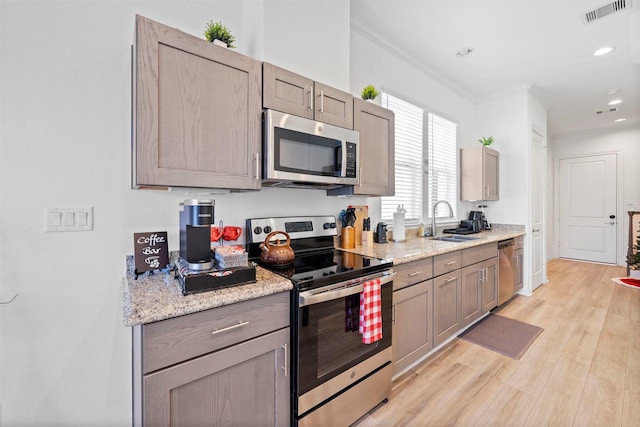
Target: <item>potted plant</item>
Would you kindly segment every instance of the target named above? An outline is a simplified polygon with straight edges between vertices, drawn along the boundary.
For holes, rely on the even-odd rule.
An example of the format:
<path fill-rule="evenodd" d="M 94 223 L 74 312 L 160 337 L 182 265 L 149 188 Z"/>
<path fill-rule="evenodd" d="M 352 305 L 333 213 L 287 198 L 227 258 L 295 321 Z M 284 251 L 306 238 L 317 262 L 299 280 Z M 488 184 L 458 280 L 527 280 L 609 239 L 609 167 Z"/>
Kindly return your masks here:
<path fill-rule="evenodd" d="M 216 22 L 210 21 L 205 28 L 204 35 L 207 40 L 216 44 L 222 45 L 229 48 L 234 48 L 233 42 L 235 41 L 235 37 L 231 33 L 227 27 L 220 22 Z"/>
<path fill-rule="evenodd" d="M 630 277 L 636 278 L 640 278 L 640 230 L 639 228 L 635 246 L 632 245 L 627 255 L 626 260 L 628 265 L 630 269 Z"/>
<path fill-rule="evenodd" d="M 362 89 L 361 96 L 363 100 L 372 101 L 379 95 L 379 93 L 375 88 L 373 85 L 368 85 Z"/>
<path fill-rule="evenodd" d="M 483 136 L 482 138 L 478 140 L 483 146 L 488 146 L 492 144 L 493 142 L 493 137 L 491 136 L 487 138 L 486 138 Z"/>

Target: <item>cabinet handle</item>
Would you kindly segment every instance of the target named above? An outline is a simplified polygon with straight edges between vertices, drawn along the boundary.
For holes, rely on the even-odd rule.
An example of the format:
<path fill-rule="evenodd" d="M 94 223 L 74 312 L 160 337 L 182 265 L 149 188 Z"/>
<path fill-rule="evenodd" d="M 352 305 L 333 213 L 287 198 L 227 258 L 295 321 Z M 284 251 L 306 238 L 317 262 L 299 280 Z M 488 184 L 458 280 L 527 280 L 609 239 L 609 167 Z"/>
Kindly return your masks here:
<path fill-rule="evenodd" d="M 454 277 L 449 277 L 451 278 L 445 279 L 445 283 L 449 283 L 456 280 L 458 278 Z"/>
<path fill-rule="evenodd" d="M 285 377 L 289 376 L 288 375 L 288 345 L 286 344 L 282 344 L 283 352 L 284 364 L 282 367 Z"/>
<path fill-rule="evenodd" d="M 310 104 L 309 108 L 310 110 L 314 110 L 314 85 L 315 84 L 311 83 L 309 94 L 310 94 Z"/>
<path fill-rule="evenodd" d="M 324 111 L 324 92 L 325 91 L 321 90 L 320 99 L 320 112 L 323 113 Z"/>
<path fill-rule="evenodd" d="M 457 264 L 457 261 L 452 261 L 447 263 L 444 265 L 448 266 Z"/>
<path fill-rule="evenodd" d="M 224 332 L 234 329 L 244 326 L 248 325 L 250 322 L 248 321 L 244 321 L 246 322 L 239 322 L 238 324 L 227 327 L 222 329 L 214 330 L 211 334 L 213 335 Z"/>
<path fill-rule="evenodd" d="M 260 179 L 260 153 L 256 153 L 255 158 L 255 179 L 258 180 Z"/>
<path fill-rule="evenodd" d="M 393 304 L 392 321 L 393 324 L 395 324 L 396 318 L 396 304 Z"/>
<path fill-rule="evenodd" d="M 411 277 L 416 276 L 422 274 L 422 271 L 416 271 L 418 272 L 409 273 L 408 276 Z"/>

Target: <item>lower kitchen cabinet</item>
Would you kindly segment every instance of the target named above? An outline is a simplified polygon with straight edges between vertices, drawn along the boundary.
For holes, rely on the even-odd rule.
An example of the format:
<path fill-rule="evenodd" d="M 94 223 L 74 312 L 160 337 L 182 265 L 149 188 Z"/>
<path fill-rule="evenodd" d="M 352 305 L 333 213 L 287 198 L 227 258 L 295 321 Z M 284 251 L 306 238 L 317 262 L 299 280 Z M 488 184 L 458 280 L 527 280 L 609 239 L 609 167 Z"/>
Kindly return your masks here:
<path fill-rule="evenodd" d="M 481 263 L 481 267 L 484 272 L 480 288 L 481 300 L 481 306 L 482 314 L 488 313 L 491 310 L 497 306 L 498 296 L 498 258 L 492 258 Z"/>
<path fill-rule="evenodd" d="M 461 276 L 461 305 L 462 317 L 461 328 L 469 325 L 497 306 L 497 271 L 498 265 L 497 258 L 495 257 L 485 261 L 462 268 Z"/>
<path fill-rule="evenodd" d="M 134 327 L 133 334 L 133 350 L 134 426 L 250 425 L 271 426 L 287 426 L 290 421 L 289 343 L 290 339 L 289 316 L 289 292 L 284 292 Z"/>
<path fill-rule="evenodd" d="M 459 331 L 462 320 L 461 310 L 460 305 L 461 299 L 460 295 L 461 291 L 461 271 L 458 269 L 433 279 L 434 303 L 434 345 L 437 346 Z M 435 269 L 435 259 L 434 261 L 434 271 Z"/>
<path fill-rule="evenodd" d="M 155 426 L 237 425 L 242 426 L 286 426 L 289 422 L 289 400 L 288 355 L 289 327 L 205 356 L 147 375 L 144 379 L 144 425 Z"/>
<path fill-rule="evenodd" d="M 433 280 L 427 280 L 417 284 L 395 291 L 393 297 L 393 375 L 399 373 L 427 354 L 433 347 Z"/>

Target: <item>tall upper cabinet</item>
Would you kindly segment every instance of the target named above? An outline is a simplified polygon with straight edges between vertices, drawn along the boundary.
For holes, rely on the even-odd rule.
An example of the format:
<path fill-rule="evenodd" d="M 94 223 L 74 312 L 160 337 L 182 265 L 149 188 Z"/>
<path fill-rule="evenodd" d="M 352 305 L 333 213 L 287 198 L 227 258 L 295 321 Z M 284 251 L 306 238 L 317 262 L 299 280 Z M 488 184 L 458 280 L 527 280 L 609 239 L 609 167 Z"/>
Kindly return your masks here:
<path fill-rule="evenodd" d="M 140 16 L 136 16 L 134 55 L 134 88 L 133 187 L 193 187 L 239 189 L 259 189 L 261 185 L 260 158 L 261 149 L 262 69 L 259 61 Z"/>
<path fill-rule="evenodd" d="M 460 190 L 461 200 L 474 201 L 478 200 L 489 201 L 499 200 L 499 152 L 485 146 L 476 146 L 474 147 L 464 148 L 460 149 L 461 190 Z"/>
<path fill-rule="evenodd" d="M 360 183 L 356 186 L 346 186 L 332 190 L 328 190 L 328 195 L 358 195 L 381 196 L 393 196 L 395 192 L 395 115 L 392 111 L 372 103 L 359 99 L 354 99 L 354 129 L 360 133 L 360 162 L 359 171 Z"/>
<path fill-rule="evenodd" d="M 346 128 L 353 129 L 353 99 L 352 95 L 277 66 L 264 62 L 263 67 L 263 107 L 267 108 Z"/>

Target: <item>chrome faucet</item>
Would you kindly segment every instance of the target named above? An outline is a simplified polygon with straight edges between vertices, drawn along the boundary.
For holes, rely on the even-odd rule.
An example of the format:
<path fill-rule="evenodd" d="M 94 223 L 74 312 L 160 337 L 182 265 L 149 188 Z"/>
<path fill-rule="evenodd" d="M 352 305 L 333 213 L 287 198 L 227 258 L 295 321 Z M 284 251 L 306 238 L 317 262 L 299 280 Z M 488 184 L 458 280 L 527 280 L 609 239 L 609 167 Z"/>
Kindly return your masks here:
<path fill-rule="evenodd" d="M 441 203 L 442 203 L 446 204 L 449 208 L 450 212 L 450 216 L 453 217 L 454 215 L 453 210 L 451 206 L 448 201 L 444 200 L 439 200 L 434 203 L 432 210 L 432 237 L 436 237 L 436 212 L 437 206 Z"/>

